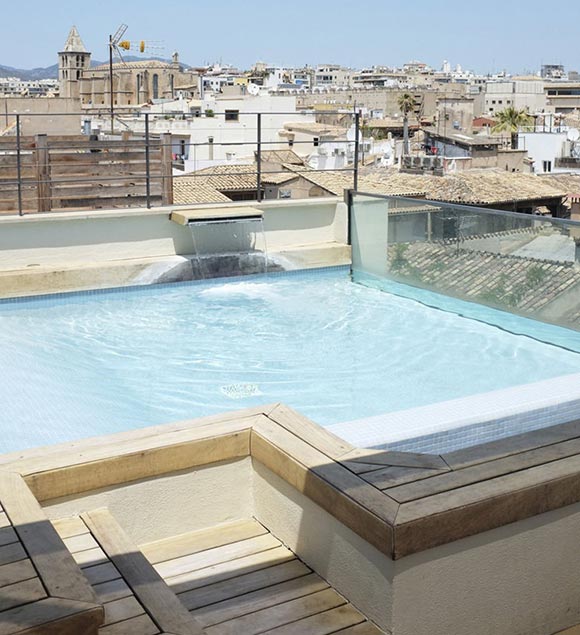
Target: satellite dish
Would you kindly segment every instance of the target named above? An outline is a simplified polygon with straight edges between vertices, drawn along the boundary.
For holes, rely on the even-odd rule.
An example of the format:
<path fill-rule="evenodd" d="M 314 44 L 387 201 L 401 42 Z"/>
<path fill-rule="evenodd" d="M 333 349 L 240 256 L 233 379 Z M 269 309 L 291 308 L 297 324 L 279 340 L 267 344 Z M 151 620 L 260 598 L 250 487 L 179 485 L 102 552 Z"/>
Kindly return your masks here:
<path fill-rule="evenodd" d="M 567 135 L 567 139 L 572 142 L 577 142 L 580 138 L 580 132 L 577 128 L 572 128 L 568 131 Z"/>
<path fill-rule="evenodd" d="M 248 93 L 251 95 L 255 96 L 259 94 L 260 92 L 260 88 L 257 84 L 249 83 L 247 89 Z"/>

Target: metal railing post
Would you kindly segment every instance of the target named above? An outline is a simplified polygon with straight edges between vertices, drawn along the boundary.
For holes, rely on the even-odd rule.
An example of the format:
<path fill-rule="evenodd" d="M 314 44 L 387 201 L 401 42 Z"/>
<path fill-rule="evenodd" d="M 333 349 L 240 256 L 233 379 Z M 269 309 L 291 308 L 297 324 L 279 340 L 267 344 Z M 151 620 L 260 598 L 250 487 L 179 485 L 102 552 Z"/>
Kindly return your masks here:
<path fill-rule="evenodd" d="M 149 123 L 149 113 L 145 113 L 145 151 L 146 173 L 146 205 L 148 209 L 151 207 L 151 184 L 150 180 L 151 176 L 150 171 L 150 146 Z"/>
<path fill-rule="evenodd" d="M 360 133 L 360 112 L 356 110 L 355 115 L 355 140 L 354 163 L 353 186 L 354 191 L 358 191 L 359 164 L 359 147 L 360 143 L 359 139 Z"/>
<path fill-rule="evenodd" d="M 16 116 L 16 133 L 17 155 L 17 170 L 18 192 L 18 212 L 21 217 L 23 215 L 22 194 L 22 185 L 21 162 L 21 139 L 20 120 L 20 116 L 18 113 Z"/>
<path fill-rule="evenodd" d="M 257 201 L 261 202 L 262 198 L 262 194 L 261 190 L 262 184 L 262 171 L 261 158 L 262 142 L 261 113 L 257 113 L 257 152 L 256 156 L 257 170 Z"/>

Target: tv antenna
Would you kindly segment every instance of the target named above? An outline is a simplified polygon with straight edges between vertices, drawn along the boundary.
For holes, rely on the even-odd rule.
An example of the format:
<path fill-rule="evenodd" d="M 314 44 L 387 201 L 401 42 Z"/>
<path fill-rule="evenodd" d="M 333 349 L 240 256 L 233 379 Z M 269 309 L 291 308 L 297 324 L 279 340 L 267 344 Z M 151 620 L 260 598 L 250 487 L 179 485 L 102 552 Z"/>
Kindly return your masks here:
<path fill-rule="evenodd" d="M 128 27 L 126 24 L 121 24 L 118 28 L 114 35 L 109 35 L 109 70 L 110 92 L 110 104 L 111 134 L 114 134 L 114 104 L 115 98 L 113 68 L 113 56 L 116 52 L 122 60 L 123 59 L 119 49 L 119 44 Z"/>
<path fill-rule="evenodd" d="M 126 51 L 135 50 L 135 52 L 144 53 L 153 50 L 163 51 L 164 47 L 162 42 L 157 42 L 141 40 L 137 42 L 132 42 L 128 40 L 124 40 L 123 37 L 128 29 L 128 25 L 122 23 L 113 35 L 109 35 L 109 70 L 110 92 L 110 107 L 111 129 L 111 134 L 114 134 L 114 113 L 115 95 L 114 86 L 113 59 L 115 55 L 120 59 L 123 64 L 126 63 L 123 57 L 121 50 Z"/>

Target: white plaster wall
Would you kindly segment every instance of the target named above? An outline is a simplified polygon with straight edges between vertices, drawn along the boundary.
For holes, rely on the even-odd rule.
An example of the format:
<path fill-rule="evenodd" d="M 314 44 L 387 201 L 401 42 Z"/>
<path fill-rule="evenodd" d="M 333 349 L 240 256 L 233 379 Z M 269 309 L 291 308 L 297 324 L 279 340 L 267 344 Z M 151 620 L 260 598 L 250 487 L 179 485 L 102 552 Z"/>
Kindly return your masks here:
<path fill-rule="evenodd" d="M 352 602 L 361 612 L 385 629 L 390 629 L 393 562 L 321 508 L 258 462 L 254 461 L 253 485 L 255 517 L 321 576 Z"/>
<path fill-rule="evenodd" d="M 393 635 L 550 635 L 580 622 L 580 505 L 577 504 L 407 557 L 395 562 L 395 575 L 393 617 Z"/>
<path fill-rule="evenodd" d="M 253 513 L 251 482 L 251 461 L 248 457 L 241 460 L 216 464 L 105 489 L 81 495 L 46 502 L 42 505 L 49 518 L 54 519 L 70 516 L 103 507 L 107 507 L 120 524 L 138 545 L 155 540 L 213 526 L 220 523 L 250 518 Z"/>
<path fill-rule="evenodd" d="M 18 217 L 5 217 L 0 219 L 0 271 L 9 271 L 32 267 L 65 266 L 69 267 L 124 260 L 166 257 L 191 254 L 195 252 L 190 228 L 178 224 L 170 220 L 171 207 L 149 211 L 140 209 L 133 210 L 93 212 L 89 214 L 79 212 Z M 343 202 L 336 198 L 321 198 L 314 200 L 269 202 L 262 205 L 268 250 L 272 252 L 307 245 L 341 242 L 345 244 L 347 210 Z M 257 206 L 250 204 L 232 204 L 233 208 Z M 260 248 L 261 236 L 255 247 Z"/>

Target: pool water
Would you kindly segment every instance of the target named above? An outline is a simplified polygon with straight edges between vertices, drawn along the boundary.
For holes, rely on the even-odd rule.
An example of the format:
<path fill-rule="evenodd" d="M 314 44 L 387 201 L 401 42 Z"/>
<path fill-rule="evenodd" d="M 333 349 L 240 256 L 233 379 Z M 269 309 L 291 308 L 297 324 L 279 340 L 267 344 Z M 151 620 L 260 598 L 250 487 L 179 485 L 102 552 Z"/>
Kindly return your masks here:
<path fill-rule="evenodd" d="M 0 302 L 0 359 L 3 371 L 0 392 L 2 407 L 0 453 L 206 415 L 267 403 L 284 402 L 324 426 L 580 372 L 580 354 L 447 311 L 435 309 L 413 299 L 352 283 L 346 270 L 138 288 Z M 506 316 L 513 330 L 514 316 Z"/>

